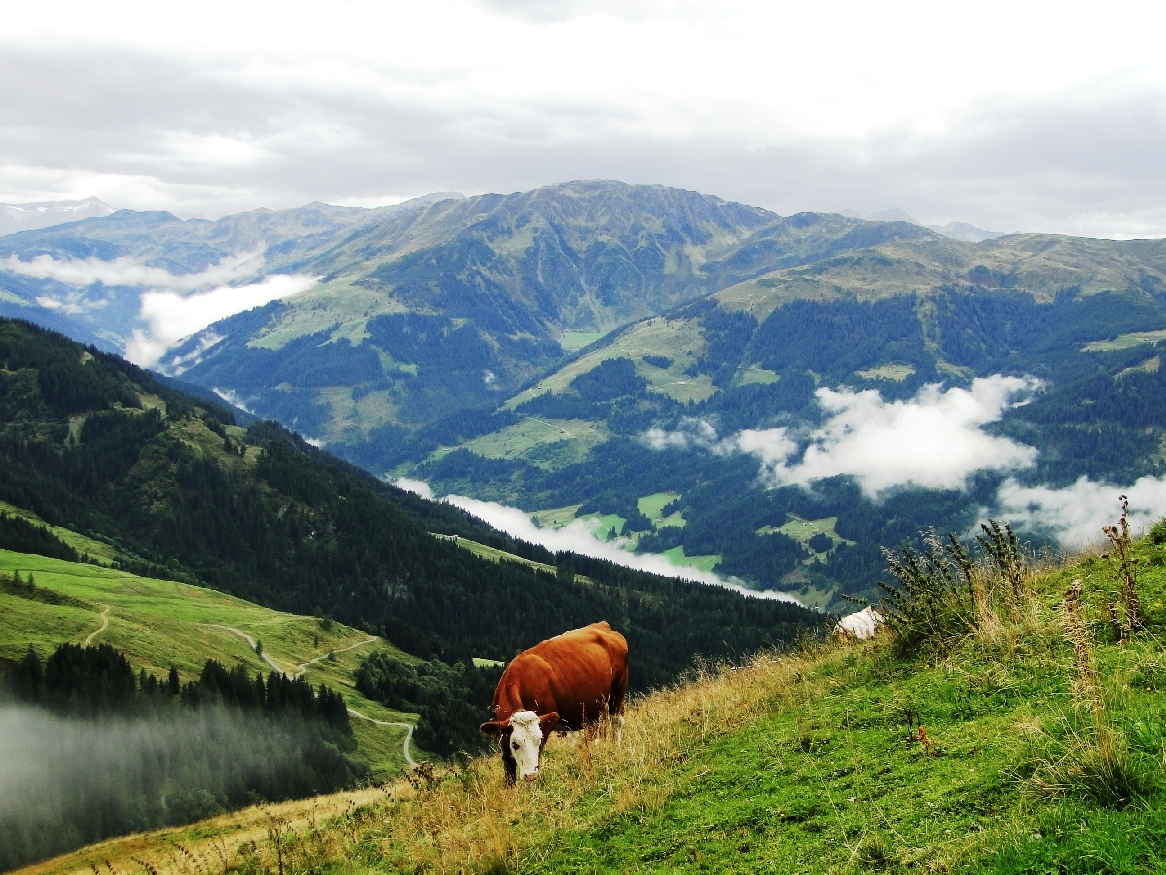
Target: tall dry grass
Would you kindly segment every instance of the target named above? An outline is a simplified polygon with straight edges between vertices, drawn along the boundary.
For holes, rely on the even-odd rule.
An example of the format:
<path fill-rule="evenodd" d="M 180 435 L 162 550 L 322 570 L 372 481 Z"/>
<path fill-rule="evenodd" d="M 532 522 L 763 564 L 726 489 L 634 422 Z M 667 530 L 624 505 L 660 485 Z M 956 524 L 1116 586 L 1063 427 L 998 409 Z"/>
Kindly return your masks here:
<path fill-rule="evenodd" d="M 497 753 L 442 769 L 422 767 L 403 779 L 383 787 L 246 810 L 189 828 L 128 837 L 92 847 L 67 858 L 31 866 L 25 875 L 91 875 L 94 864 L 102 875 L 285 875 L 310 872 L 353 873 L 374 871 L 481 872 L 515 871 L 520 859 L 538 861 L 538 847 L 556 830 L 582 830 L 615 812 L 659 809 L 679 786 L 681 766 L 713 742 L 778 709 L 798 706 L 818 694 L 829 681 L 814 672 L 822 663 L 863 645 L 841 641 L 804 644 L 800 653 L 761 653 L 742 665 L 699 666 L 683 682 L 630 701 L 622 725 L 603 724 L 586 732 L 552 737 L 546 746 L 540 781 L 508 789 Z"/>
<path fill-rule="evenodd" d="M 1039 794 L 1049 796 L 1077 794 L 1089 797 L 1101 805 L 1119 807 L 1149 793 L 1156 779 L 1155 771 L 1133 755 L 1114 718 L 1117 695 L 1105 689 L 1105 680 L 1098 671 L 1093 637 L 1090 633 L 1082 579 L 1076 579 L 1066 589 L 1061 606 L 1061 622 L 1064 639 L 1073 651 L 1072 702 L 1076 716 L 1062 715 L 1057 727 L 1058 735 L 1047 737 L 1047 754 L 1038 762 L 1030 783 Z"/>
<path fill-rule="evenodd" d="M 764 654 L 743 665 L 700 668 L 688 681 L 631 702 L 621 726 L 605 724 L 584 732 L 549 740 L 539 782 L 507 789 L 498 756 L 483 757 L 439 773 L 422 769 L 410 779 L 383 788 L 381 798 L 315 827 L 288 831 L 277 846 L 273 839 L 245 847 L 233 865 L 242 872 L 277 873 L 281 860 L 285 871 L 366 871 L 372 868 L 439 872 L 483 872 L 512 870 L 519 855 L 537 861 L 539 841 L 560 830 L 585 829 L 596 818 L 635 809 L 646 811 L 661 807 L 675 788 L 677 769 L 709 743 L 778 708 L 793 706 L 808 699 L 819 686 L 809 679 L 812 663 L 823 656 L 823 650 L 799 655 Z"/>

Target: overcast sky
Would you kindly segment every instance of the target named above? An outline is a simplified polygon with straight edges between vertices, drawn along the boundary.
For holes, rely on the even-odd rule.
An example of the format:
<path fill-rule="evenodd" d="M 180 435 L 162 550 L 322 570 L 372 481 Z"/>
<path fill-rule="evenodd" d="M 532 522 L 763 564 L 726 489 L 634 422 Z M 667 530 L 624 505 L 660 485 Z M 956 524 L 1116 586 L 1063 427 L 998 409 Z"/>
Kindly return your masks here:
<path fill-rule="evenodd" d="M 904 208 L 928 224 L 960 219 L 993 230 L 1040 230 L 1110 236 L 1166 236 L 1166 58 L 1159 41 L 1166 24 L 1162 3 L 807 3 L 641 0 L 577 2 L 435 0 L 302 2 L 42 3 L 8 4 L 0 24 L 0 198 L 8 202 L 98 196 L 115 206 L 211 217 L 261 206 L 281 209 L 313 200 L 373 206 L 437 190 L 510 192 L 576 178 L 610 178 L 685 187 L 778 211 Z"/>

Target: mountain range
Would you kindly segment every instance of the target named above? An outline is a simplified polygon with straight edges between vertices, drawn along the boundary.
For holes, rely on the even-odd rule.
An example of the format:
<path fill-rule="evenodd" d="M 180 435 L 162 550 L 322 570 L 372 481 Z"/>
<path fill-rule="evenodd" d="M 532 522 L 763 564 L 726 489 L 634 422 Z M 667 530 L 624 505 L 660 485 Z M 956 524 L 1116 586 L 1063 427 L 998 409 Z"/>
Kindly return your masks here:
<path fill-rule="evenodd" d="M 72 200 L 10 204 L 0 203 L 0 236 L 21 231 L 38 229 L 95 217 L 104 217 L 112 214 L 115 210 L 99 198 L 92 197 L 81 200 Z"/>
<path fill-rule="evenodd" d="M 966 534 L 986 512 L 1010 516 L 1040 545 L 1065 543 L 1068 522 L 1033 510 L 1032 489 L 1054 490 L 1041 500 L 1072 502 L 1071 488 L 1128 487 L 1163 473 L 1166 395 L 1156 344 L 1166 336 L 1166 243 L 1020 234 L 968 242 L 909 221 L 873 221 L 827 213 L 776 214 L 689 191 L 609 182 L 574 182 L 511 195 L 435 196 L 373 211 L 315 205 L 282 212 L 259 211 L 210 222 L 131 212 L 0 238 L 0 309 L 116 349 L 141 329 L 142 285 L 70 284 L 68 270 L 149 267 L 194 290 L 215 284 L 241 295 L 275 275 L 306 278 L 307 290 L 222 319 L 165 350 L 155 367 L 261 416 L 278 420 L 376 475 L 427 481 L 431 489 L 520 508 L 546 530 L 585 518 L 616 549 L 654 553 L 822 605 L 838 605 L 841 595 L 870 592 L 882 566 L 879 546 L 900 543 L 931 523 Z"/>

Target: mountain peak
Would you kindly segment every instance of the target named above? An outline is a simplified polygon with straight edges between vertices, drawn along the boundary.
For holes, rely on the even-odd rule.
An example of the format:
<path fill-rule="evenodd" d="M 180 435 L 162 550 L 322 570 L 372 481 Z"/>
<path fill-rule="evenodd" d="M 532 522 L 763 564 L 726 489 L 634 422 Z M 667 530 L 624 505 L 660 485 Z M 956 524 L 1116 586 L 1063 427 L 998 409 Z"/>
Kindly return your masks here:
<path fill-rule="evenodd" d="M 1004 236 L 1006 232 L 988 231 L 966 222 L 952 221 L 944 225 L 925 225 L 901 208 L 892 208 L 876 212 L 866 212 L 849 209 L 839 212 L 845 217 L 869 221 L 892 222 L 899 221 L 922 226 L 949 238 L 963 242 L 980 242 Z"/>
<path fill-rule="evenodd" d="M 104 217 L 112 214 L 116 210 L 96 197 L 91 197 L 80 200 L 71 200 L 36 202 L 17 204 L 0 203 L 0 236 L 27 230 L 34 230 L 93 217 Z"/>

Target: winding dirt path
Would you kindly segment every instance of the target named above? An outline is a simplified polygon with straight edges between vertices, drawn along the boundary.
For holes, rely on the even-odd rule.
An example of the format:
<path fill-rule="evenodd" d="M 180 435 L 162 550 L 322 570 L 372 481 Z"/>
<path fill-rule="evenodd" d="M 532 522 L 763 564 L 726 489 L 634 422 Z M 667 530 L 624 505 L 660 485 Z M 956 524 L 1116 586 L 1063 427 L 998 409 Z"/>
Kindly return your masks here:
<path fill-rule="evenodd" d="M 90 633 L 84 641 L 84 647 L 89 647 L 93 639 L 98 635 L 106 630 L 108 626 L 108 615 L 110 608 L 107 604 L 101 612 L 101 626 L 96 630 Z"/>
<path fill-rule="evenodd" d="M 403 752 L 406 763 L 411 768 L 417 765 L 410 752 L 410 743 L 415 726 L 407 723 L 375 720 L 349 707 L 347 712 L 353 716 L 379 726 L 401 727 L 407 729 L 403 744 Z M 309 666 L 327 658 L 327 654 L 298 665 L 295 674 L 290 674 L 264 651 L 260 654 L 263 660 L 276 671 L 292 679 L 300 677 Z M 225 630 L 245 639 L 250 647 L 254 650 L 257 644 L 255 638 L 239 629 L 219 624 L 201 624 L 209 627 Z M 332 652 L 339 653 L 372 643 L 378 639 L 370 635 L 366 640 Z M 89 638 L 98 633 L 94 632 Z"/>
<path fill-rule="evenodd" d="M 410 750 L 410 744 L 413 732 L 415 727 L 411 724 L 400 722 L 382 721 L 371 718 L 351 708 L 347 708 L 349 714 L 376 725 L 383 726 L 403 727 L 407 729 L 403 744 L 403 752 L 405 760 L 409 767 L 414 767 L 418 764 L 412 758 Z"/>
<path fill-rule="evenodd" d="M 366 640 L 331 652 L 333 654 L 345 652 L 374 642 L 379 639 L 373 636 L 369 636 Z M 328 658 L 329 653 L 308 661 L 299 665 L 296 672 L 295 677 L 303 674 L 307 667 Z"/>
<path fill-rule="evenodd" d="M 230 632 L 246 640 L 251 649 L 255 650 L 257 643 L 256 639 L 250 635 L 236 628 L 218 624 L 201 624 L 209 627 L 222 629 Z M 272 658 L 264 651 L 260 655 L 264 662 L 276 671 L 286 676 L 293 677 L 298 677 L 298 673 L 295 675 L 290 675 Z"/>

